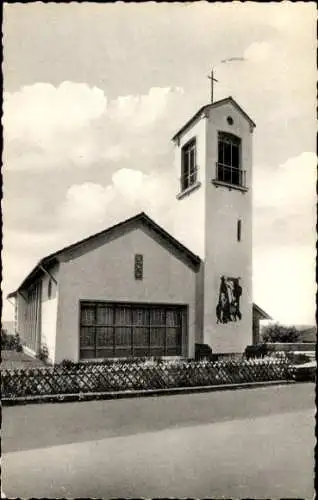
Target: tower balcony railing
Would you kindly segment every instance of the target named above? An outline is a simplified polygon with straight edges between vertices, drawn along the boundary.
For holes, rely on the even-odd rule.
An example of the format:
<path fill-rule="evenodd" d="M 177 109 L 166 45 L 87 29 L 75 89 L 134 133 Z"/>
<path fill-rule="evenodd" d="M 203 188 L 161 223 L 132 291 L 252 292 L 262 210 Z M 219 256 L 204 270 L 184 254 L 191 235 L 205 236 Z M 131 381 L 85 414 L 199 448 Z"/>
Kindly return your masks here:
<path fill-rule="evenodd" d="M 216 165 L 216 177 L 213 182 L 219 183 L 218 182 L 237 187 L 246 190 L 246 171 L 239 168 L 227 165 L 217 162 Z"/>

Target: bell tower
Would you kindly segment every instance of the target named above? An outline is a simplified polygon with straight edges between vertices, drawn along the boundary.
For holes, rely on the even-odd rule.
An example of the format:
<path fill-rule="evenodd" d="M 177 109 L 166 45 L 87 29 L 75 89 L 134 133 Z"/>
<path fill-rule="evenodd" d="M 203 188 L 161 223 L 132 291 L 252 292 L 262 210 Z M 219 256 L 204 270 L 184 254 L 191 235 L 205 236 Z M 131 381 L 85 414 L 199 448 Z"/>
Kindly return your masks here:
<path fill-rule="evenodd" d="M 174 214 L 174 233 L 179 240 L 202 258 L 201 272 L 197 277 L 196 342 L 210 345 L 214 353 L 231 353 L 242 352 L 248 344 L 252 344 L 252 140 L 255 124 L 231 96 L 202 107 L 173 137 L 175 148 L 175 168 L 178 175 L 176 186 L 176 196 L 178 201 Z"/>

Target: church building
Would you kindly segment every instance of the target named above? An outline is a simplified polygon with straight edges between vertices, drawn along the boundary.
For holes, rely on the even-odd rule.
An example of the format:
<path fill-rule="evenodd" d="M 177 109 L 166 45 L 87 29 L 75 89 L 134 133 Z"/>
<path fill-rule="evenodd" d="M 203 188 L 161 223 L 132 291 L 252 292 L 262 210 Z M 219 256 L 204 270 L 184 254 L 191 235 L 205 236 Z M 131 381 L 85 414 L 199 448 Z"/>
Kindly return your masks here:
<path fill-rule="evenodd" d="M 140 214 L 43 258 L 25 279 L 18 289 L 8 296 L 15 299 L 16 329 L 29 352 L 36 354 L 43 347 L 47 350 L 49 359 L 53 364 L 69 358 L 74 361 L 93 359 L 154 356 L 171 357 L 179 356 L 190 358 L 194 357 L 196 344 L 206 344 L 212 348 L 213 353 L 240 353 L 253 341 L 252 248 L 252 140 L 255 123 L 231 96 L 202 107 L 173 137 L 175 152 L 175 182 L 176 208 L 173 212 L 173 235 L 166 231 L 144 213 Z"/>

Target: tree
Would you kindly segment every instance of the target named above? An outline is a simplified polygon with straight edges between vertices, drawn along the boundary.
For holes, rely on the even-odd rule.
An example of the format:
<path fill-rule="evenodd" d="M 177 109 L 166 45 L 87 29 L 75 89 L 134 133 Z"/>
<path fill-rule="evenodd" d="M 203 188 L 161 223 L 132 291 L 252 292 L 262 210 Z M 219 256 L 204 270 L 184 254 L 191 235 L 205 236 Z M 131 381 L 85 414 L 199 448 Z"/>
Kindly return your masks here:
<path fill-rule="evenodd" d="M 289 343 L 293 343 L 299 341 L 300 334 L 298 330 L 293 326 L 285 326 L 277 324 L 267 325 L 263 330 L 262 335 L 263 342 L 272 342 Z"/>

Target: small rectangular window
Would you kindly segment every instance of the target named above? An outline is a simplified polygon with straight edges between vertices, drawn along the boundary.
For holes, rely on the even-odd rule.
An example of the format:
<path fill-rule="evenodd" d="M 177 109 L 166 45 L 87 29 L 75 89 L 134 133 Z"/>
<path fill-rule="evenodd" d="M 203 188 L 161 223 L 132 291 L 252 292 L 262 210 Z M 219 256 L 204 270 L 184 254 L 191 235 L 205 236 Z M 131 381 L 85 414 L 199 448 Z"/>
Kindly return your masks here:
<path fill-rule="evenodd" d="M 181 191 L 185 190 L 196 183 L 197 179 L 196 151 L 196 139 L 194 138 L 184 145 L 182 149 L 182 155 L 181 178 Z"/>
<path fill-rule="evenodd" d="M 136 254 L 135 257 L 135 279 L 138 280 L 142 280 L 143 278 L 143 255 L 139 254 Z"/>
<path fill-rule="evenodd" d="M 237 241 L 239 241 L 240 243 L 241 239 L 241 230 L 242 226 L 240 218 L 237 222 Z"/>

